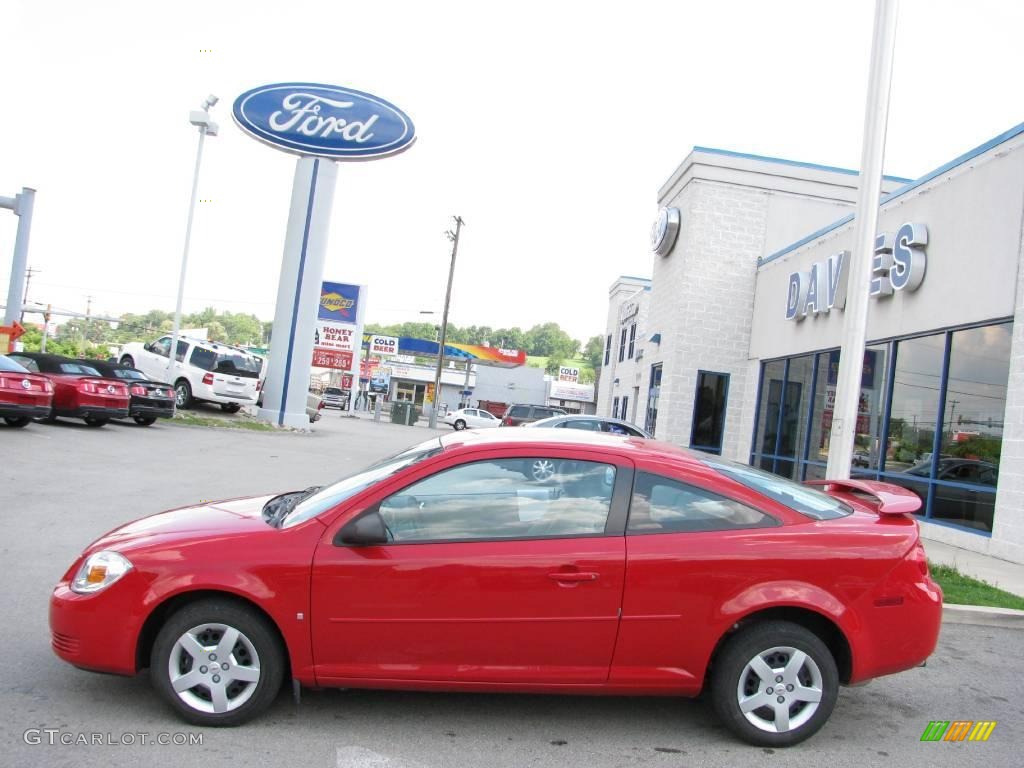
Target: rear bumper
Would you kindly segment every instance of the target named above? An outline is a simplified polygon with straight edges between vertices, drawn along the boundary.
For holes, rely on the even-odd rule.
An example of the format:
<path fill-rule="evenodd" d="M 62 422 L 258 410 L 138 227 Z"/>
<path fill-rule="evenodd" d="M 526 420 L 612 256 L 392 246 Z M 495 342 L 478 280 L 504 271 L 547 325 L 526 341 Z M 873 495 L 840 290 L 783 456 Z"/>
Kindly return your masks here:
<path fill-rule="evenodd" d="M 50 405 L 33 405 L 10 403 L 0 403 L 0 418 L 44 418 L 50 415 L 52 409 Z"/>
<path fill-rule="evenodd" d="M 84 405 L 76 408 L 68 409 L 54 409 L 54 415 L 73 418 L 93 418 L 116 419 L 127 418 L 129 415 L 129 407 L 120 408 L 88 405 Z"/>
<path fill-rule="evenodd" d="M 159 405 L 144 403 L 132 404 L 130 408 L 130 416 L 149 417 L 171 418 L 174 413 L 173 402 L 170 402 L 166 405 Z"/>

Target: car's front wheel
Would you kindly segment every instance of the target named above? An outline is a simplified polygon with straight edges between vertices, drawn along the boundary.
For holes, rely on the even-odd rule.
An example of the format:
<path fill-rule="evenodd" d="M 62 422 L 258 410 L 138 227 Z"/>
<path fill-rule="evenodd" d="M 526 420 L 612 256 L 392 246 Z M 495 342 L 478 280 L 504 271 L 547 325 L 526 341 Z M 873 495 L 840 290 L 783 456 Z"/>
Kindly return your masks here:
<path fill-rule="evenodd" d="M 149 426 L 156 422 L 156 417 L 148 416 L 135 416 L 133 418 L 136 423 L 141 426 Z"/>
<path fill-rule="evenodd" d="M 715 663 L 711 678 L 711 698 L 713 706 L 725 725 L 738 737 L 752 744 L 764 747 L 786 747 L 803 741 L 819 730 L 829 718 L 837 699 L 839 682 L 836 663 L 828 648 L 818 636 L 802 626 L 788 622 L 771 621 L 752 626 L 729 639 Z"/>
<path fill-rule="evenodd" d="M 125 367 L 134 368 L 135 366 L 135 362 L 133 358 L 129 355 L 124 355 L 120 360 L 120 364 Z"/>
<path fill-rule="evenodd" d="M 225 600 L 208 600 L 189 605 L 172 615 L 158 633 L 151 653 L 151 675 L 158 692 L 187 722 L 203 726 L 236 726 L 248 721 L 266 709 L 277 695 L 283 678 L 285 659 L 279 636 L 266 619 L 253 609 Z"/>
<path fill-rule="evenodd" d="M 31 420 L 29 417 L 4 417 L 4 421 L 11 427 L 20 428 L 26 426 Z"/>
<path fill-rule="evenodd" d="M 457 419 L 453 425 L 455 430 L 465 430 L 467 426 L 466 422 L 461 419 Z"/>
<path fill-rule="evenodd" d="M 88 416 L 84 418 L 85 424 L 91 427 L 102 427 L 108 423 L 109 419 L 105 418 Z"/>

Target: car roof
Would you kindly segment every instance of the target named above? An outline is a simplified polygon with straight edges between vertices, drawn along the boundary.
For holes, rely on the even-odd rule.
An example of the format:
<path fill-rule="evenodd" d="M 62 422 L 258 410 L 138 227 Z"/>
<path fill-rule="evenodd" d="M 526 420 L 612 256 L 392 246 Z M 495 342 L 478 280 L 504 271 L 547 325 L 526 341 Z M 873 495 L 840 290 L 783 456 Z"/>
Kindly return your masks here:
<path fill-rule="evenodd" d="M 574 448 L 594 447 L 612 450 L 625 456 L 631 456 L 638 459 L 647 458 L 670 461 L 706 468 L 698 454 L 667 442 L 609 433 L 549 428 L 507 428 L 495 430 L 465 430 L 440 437 L 441 444 L 446 450 L 463 447 L 473 449 L 534 446 L 540 448 L 556 446 Z"/>

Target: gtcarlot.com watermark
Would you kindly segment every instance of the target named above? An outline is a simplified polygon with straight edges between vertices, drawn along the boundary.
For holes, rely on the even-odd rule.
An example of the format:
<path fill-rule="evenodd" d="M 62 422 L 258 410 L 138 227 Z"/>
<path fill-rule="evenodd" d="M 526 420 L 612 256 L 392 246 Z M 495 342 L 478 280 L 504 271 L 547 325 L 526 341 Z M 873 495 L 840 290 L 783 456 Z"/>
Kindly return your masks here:
<path fill-rule="evenodd" d="M 204 734 L 187 732 L 126 732 L 122 733 L 106 732 L 77 732 L 51 728 L 31 728 L 24 731 L 23 740 L 27 745 L 72 746 L 133 746 L 137 745 L 176 746 L 202 746 Z"/>

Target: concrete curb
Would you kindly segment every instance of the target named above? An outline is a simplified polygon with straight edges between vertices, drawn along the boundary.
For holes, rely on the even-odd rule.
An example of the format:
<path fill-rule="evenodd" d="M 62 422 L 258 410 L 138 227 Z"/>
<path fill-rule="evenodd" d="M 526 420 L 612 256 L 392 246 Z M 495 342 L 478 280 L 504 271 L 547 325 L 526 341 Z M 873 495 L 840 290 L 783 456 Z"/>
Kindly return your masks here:
<path fill-rule="evenodd" d="M 1024 630 L 1024 611 L 981 606 L 949 604 L 943 604 L 943 623 L 989 626 L 1011 629 Z"/>

